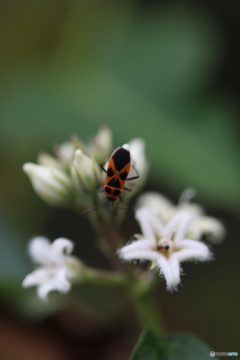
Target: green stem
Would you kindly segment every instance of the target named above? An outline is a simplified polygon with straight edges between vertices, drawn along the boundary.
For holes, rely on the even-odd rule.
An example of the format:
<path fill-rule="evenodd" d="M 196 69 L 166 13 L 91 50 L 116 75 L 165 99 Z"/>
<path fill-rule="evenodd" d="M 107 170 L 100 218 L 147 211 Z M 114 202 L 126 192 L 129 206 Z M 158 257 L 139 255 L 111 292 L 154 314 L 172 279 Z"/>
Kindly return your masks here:
<path fill-rule="evenodd" d="M 150 329 L 159 335 L 163 335 L 165 332 L 165 327 L 162 319 L 156 305 L 156 301 L 154 291 L 156 286 L 149 284 L 139 282 L 132 286 L 129 287 L 128 292 L 137 316 L 142 327 L 146 327 Z"/>
<path fill-rule="evenodd" d="M 124 273 L 115 271 L 116 272 L 111 272 L 102 270 L 98 270 L 87 268 L 85 270 L 84 277 L 83 281 L 87 283 L 100 285 L 112 287 L 119 286 L 123 286 L 126 282 L 126 278 Z"/>

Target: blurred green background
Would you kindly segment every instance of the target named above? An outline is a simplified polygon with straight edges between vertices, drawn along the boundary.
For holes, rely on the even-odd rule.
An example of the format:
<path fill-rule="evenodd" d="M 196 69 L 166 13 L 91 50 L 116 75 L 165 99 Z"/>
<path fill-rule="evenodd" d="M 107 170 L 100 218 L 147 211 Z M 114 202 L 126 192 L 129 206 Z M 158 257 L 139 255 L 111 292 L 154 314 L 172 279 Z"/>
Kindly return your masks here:
<path fill-rule="evenodd" d="M 158 190 L 175 200 L 183 189 L 189 186 L 196 188 L 198 193 L 197 201 L 201 202 L 211 215 L 218 217 L 225 223 L 228 235 L 226 241 L 214 249 L 215 261 L 197 266 L 186 263 L 182 287 L 178 293 L 170 294 L 163 287 L 159 295 L 169 331 L 192 331 L 207 341 L 214 351 L 239 351 L 240 294 L 239 283 L 239 218 L 240 212 L 239 107 L 240 83 L 239 58 L 240 15 L 237 1 L 198 0 L 193 4 L 189 1 L 117 1 L 103 0 L 83 1 L 43 0 L 38 2 L 29 0 L 9 1 L 0 0 L 0 167 L 0 281 L 1 299 L 0 322 L 0 359 L 21 360 L 36 359 L 79 359 L 80 353 L 85 360 L 94 359 L 98 353 L 98 360 L 126 360 L 139 331 L 130 310 L 118 293 L 88 287 L 80 288 L 68 296 L 52 296 L 51 304 L 43 305 L 36 298 L 34 290 L 21 290 L 21 281 L 31 267 L 26 251 L 27 240 L 36 234 L 46 235 L 53 239 L 59 236 L 69 237 L 77 243 L 76 250 L 88 264 L 105 268 L 109 266 L 94 246 L 94 234 L 85 217 L 81 219 L 69 211 L 49 208 L 35 194 L 21 168 L 24 162 L 35 161 L 38 153 L 43 150 L 51 151 L 53 144 L 68 140 L 74 132 L 85 142 L 95 135 L 101 125 L 107 125 L 113 132 L 115 146 L 120 145 L 135 137 L 142 137 L 146 142 L 147 155 L 151 164 L 150 176 L 145 190 Z M 137 227 L 131 214 L 124 226 L 124 232 L 128 238 Z"/>

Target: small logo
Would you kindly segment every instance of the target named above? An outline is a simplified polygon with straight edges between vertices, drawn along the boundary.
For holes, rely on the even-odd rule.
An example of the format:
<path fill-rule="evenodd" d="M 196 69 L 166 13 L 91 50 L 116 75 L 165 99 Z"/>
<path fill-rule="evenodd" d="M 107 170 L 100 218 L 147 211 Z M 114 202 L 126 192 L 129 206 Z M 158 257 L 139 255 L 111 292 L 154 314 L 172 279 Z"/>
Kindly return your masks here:
<path fill-rule="evenodd" d="M 217 352 L 211 351 L 210 354 L 211 357 L 220 356 L 238 356 L 238 352 Z"/>

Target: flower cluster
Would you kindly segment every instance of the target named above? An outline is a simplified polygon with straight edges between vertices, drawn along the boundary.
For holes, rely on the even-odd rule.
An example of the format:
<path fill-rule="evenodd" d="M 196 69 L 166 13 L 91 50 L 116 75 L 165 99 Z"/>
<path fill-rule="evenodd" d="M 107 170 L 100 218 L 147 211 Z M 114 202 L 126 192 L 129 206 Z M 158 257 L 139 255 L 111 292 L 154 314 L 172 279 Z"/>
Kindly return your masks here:
<path fill-rule="evenodd" d="M 99 190 L 104 181 L 104 173 L 100 171 L 99 163 L 105 161 L 110 157 L 112 149 L 112 135 L 109 129 L 103 127 L 96 136 L 87 144 L 82 143 L 75 135 L 70 142 L 66 142 L 59 146 L 55 146 L 55 157 L 45 153 L 40 154 L 38 158 L 38 164 L 30 163 L 24 163 L 23 168 L 24 172 L 28 175 L 35 191 L 44 201 L 53 206 L 77 206 L 83 209 L 88 209 L 94 206 L 98 206 L 102 201 L 101 194 Z M 144 151 L 145 145 L 143 139 L 134 139 L 126 145 L 129 149 L 132 159 L 132 163 L 137 167 L 138 171 L 141 175 L 141 181 L 134 184 L 133 191 L 124 198 L 127 199 L 138 190 L 145 180 L 148 169 L 148 165 Z"/>

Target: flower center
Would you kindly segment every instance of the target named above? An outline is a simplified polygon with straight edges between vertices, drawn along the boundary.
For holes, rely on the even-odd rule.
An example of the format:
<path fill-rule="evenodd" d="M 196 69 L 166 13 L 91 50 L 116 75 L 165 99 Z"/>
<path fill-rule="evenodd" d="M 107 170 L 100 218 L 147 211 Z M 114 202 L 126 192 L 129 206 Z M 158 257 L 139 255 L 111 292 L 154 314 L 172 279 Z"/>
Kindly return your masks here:
<path fill-rule="evenodd" d="M 159 239 L 157 242 L 156 251 L 167 256 L 168 255 L 170 254 L 172 247 L 171 240 L 167 238 L 162 238 L 164 239 Z"/>

